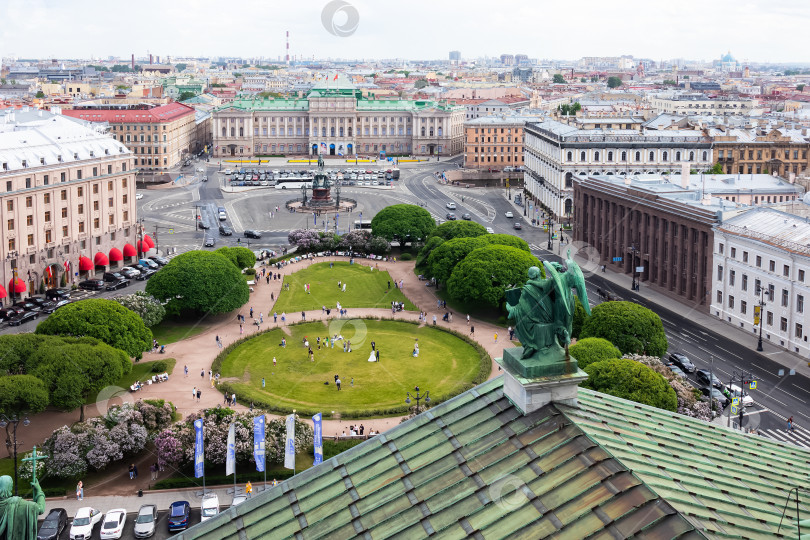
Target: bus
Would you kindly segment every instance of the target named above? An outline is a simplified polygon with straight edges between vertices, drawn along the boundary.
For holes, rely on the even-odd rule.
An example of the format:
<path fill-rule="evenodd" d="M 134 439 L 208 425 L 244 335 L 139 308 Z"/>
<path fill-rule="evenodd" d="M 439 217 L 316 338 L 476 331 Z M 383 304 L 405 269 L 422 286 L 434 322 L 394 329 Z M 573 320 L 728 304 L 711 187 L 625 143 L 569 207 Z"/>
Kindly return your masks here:
<path fill-rule="evenodd" d="M 302 186 L 306 186 L 307 190 L 312 188 L 313 178 L 311 177 L 297 177 L 295 178 L 286 178 L 277 180 L 275 187 L 277 189 L 289 189 L 293 190 L 297 189 L 300 190 Z"/>
<path fill-rule="evenodd" d="M 354 229 L 365 229 L 369 230 L 372 228 L 371 225 L 372 221 L 370 220 L 357 220 L 355 221 L 354 222 Z"/>
<path fill-rule="evenodd" d="M 399 180 L 400 176 L 400 171 L 398 168 L 394 168 L 391 172 L 391 178 L 394 180 Z"/>

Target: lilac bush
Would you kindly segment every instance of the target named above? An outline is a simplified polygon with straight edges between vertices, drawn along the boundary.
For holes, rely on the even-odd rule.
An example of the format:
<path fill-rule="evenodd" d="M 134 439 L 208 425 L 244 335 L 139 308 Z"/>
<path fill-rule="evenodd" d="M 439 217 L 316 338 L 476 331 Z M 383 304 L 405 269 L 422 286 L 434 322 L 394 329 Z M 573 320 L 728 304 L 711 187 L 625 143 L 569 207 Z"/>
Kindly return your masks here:
<path fill-rule="evenodd" d="M 308 229 L 297 229 L 289 232 L 288 239 L 289 243 L 304 251 L 309 251 L 315 249 L 320 244 L 321 240 L 320 236 L 317 231 Z"/>
<path fill-rule="evenodd" d="M 162 431 L 155 437 L 154 442 L 159 466 L 162 469 L 168 466 L 176 466 L 184 461 L 184 455 L 182 443 L 175 435 L 172 429 L 167 428 Z"/>

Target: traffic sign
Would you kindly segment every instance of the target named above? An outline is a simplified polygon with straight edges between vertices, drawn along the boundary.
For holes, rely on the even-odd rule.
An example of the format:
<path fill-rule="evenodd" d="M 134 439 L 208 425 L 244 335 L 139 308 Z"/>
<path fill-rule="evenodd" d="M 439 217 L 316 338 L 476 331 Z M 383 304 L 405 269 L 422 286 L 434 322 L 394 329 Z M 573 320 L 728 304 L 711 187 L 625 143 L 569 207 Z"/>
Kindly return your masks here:
<path fill-rule="evenodd" d="M 738 408 L 737 406 L 732 406 L 731 410 L 731 414 L 734 415 L 738 414 L 739 413 Z"/>
<path fill-rule="evenodd" d="M 757 382 L 756 380 L 752 380 L 749 385 L 749 389 L 753 390 L 757 389 Z"/>
<path fill-rule="evenodd" d="M 732 400 L 732 406 L 736 407 L 739 406 L 739 397 L 733 397 Z"/>
<path fill-rule="evenodd" d="M 612 260 L 612 262 L 622 262 L 623 258 L 621 257 L 613 257 Z"/>

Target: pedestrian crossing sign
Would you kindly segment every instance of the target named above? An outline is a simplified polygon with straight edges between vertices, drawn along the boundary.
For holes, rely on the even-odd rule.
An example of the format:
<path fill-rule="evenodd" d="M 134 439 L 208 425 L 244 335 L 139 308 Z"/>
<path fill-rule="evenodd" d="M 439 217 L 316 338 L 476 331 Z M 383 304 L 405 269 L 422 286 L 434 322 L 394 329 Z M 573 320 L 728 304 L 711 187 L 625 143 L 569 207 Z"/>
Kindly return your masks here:
<path fill-rule="evenodd" d="M 752 380 L 749 385 L 749 389 L 753 390 L 757 389 L 757 382 L 756 380 Z"/>
<path fill-rule="evenodd" d="M 732 400 L 732 406 L 735 407 L 739 406 L 739 397 L 733 397 Z"/>
<path fill-rule="evenodd" d="M 738 407 L 736 406 L 732 406 L 731 410 L 731 414 L 734 415 L 738 414 Z"/>

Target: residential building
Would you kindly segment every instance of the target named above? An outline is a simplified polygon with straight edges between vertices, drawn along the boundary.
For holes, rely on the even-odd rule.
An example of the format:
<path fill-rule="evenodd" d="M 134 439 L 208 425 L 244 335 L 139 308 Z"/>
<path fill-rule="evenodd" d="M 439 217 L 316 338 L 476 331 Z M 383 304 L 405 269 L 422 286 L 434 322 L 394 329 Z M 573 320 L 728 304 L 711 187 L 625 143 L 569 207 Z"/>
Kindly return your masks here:
<path fill-rule="evenodd" d="M 810 249 L 810 226 L 808 222 L 810 206 L 800 201 L 780 208 L 755 208 L 724 221 L 714 228 L 713 265 L 713 288 L 710 311 L 713 316 L 752 333 L 752 342 L 760 332 L 760 325 L 756 323 L 756 307 L 763 301 L 761 326 L 763 340 L 797 353 L 806 358 L 810 356 L 810 345 L 807 338 L 810 331 Z M 801 207 L 798 212 L 792 211 L 792 207 Z"/>
<path fill-rule="evenodd" d="M 464 105 L 466 109 L 466 119 L 469 120 L 485 116 L 493 116 L 514 114 L 516 110 L 530 106 L 530 98 L 522 96 L 510 96 L 494 99 L 473 99 L 456 102 L 457 105 Z"/>
<path fill-rule="evenodd" d="M 75 109 L 62 111 L 63 115 L 90 122 L 106 123 L 113 138 L 126 145 L 133 154 L 136 166 L 140 169 L 148 171 L 166 171 L 178 165 L 186 155 L 203 146 L 196 138 L 199 134 L 194 108 L 175 102 L 145 110 L 107 110 L 95 109 L 89 110 Z"/>
<path fill-rule="evenodd" d="M 36 293 L 44 283 L 49 288 L 74 282 L 78 275 L 98 269 L 120 266 L 125 259 L 136 256 L 137 220 L 135 194 L 135 171 L 133 155 L 123 144 L 110 137 L 99 127 L 42 111 L 18 110 L 0 115 L 0 205 L 3 214 L 0 224 L 0 258 L 2 262 L 2 285 L 8 285 L 9 290 L 0 289 L 0 297 Z"/>
<path fill-rule="evenodd" d="M 703 94 L 663 94 L 649 97 L 651 107 L 659 113 L 682 114 L 691 115 L 695 114 L 734 115 L 741 116 L 748 115 L 757 105 L 757 100 L 750 98 L 721 97 L 717 98 L 711 98 Z"/>
<path fill-rule="evenodd" d="M 769 173 L 785 176 L 802 174 L 810 167 L 810 136 L 806 129 L 789 129 L 784 127 L 768 130 L 760 128 L 742 129 L 707 129 L 707 135 L 713 138 L 716 161 L 722 166 L 724 172 L 738 174 L 752 174 Z"/>
<path fill-rule="evenodd" d="M 574 178 L 600 174 L 620 176 L 674 172 L 679 173 L 684 163 L 698 172 L 712 167 L 712 143 L 701 133 L 691 130 L 671 130 L 664 132 L 640 132 L 635 129 L 581 129 L 551 119 L 541 122 L 527 124 L 525 128 L 525 193 L 527 198 L 557 217 L 566 217 L 574 213 Z"/>
<path fill-rule="evenodd" d="M 361 97 L 360 91 L 344 84 L 334 88 L 317 87 L 303 98 L 277 99 L 238 99 L 216 109 L 213 115 L 214 148 L 216 157 L 249 157 L 257 155 L 351 155 L 360 154 L 375 155 L 384 152 L 388 155 L 426 155 L 447 156 L 460 154 L 463 149 L 464 108 L 434 101 L 386 100 L 374 100 Z"/>
<path fill-rule="evenodd" d="M 464 122 L 465 139 L 464 154 L 464 168 L 473 169 L 495 169 L 500 171 L 507 166 L 513 167 L 522 166 L 524 157 L 523 140 L 524 136 L 523 132 L 525 123 L 536 121 L 538 117 L 510 116 L 487 116 Z"/>
<path fill-rule="evenodd" d="M 591 175 L 583 178 L 575 177 L 575 192 L 576 204 L 574 238 L 593 247 L 600 258 L 600 263 L 620 272 L 637 275 L 640 281 L 673 298 L 706 311 L 711 301 L 709 294 L 713 291 L 712 256 L 715 226 L 755 204 L 801 199 L 803 189 L 782 179 L 768 175 L 759 175 L 752 178 L 729 176 L 714 178 L 710 175 L 693 175 L 685 165 L 680 177 L 671 182 L 659 175 L 619 176 Z"/>

